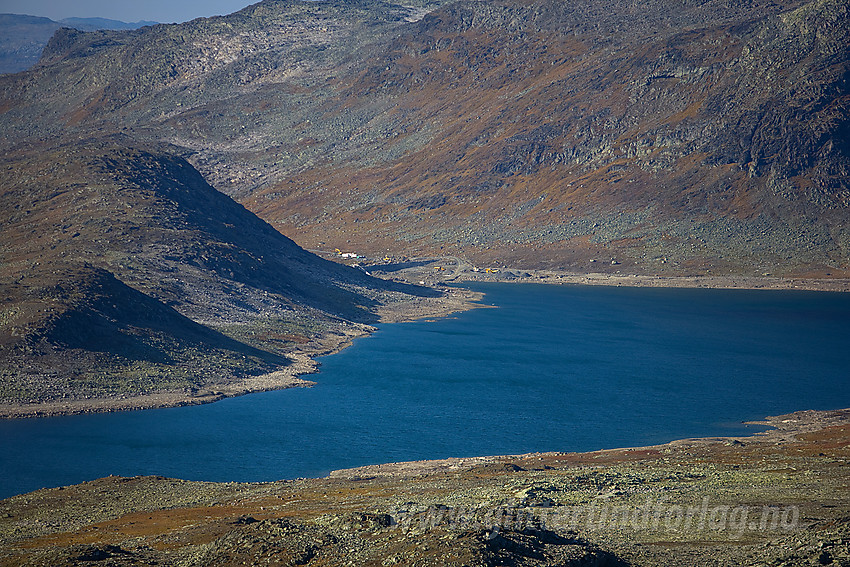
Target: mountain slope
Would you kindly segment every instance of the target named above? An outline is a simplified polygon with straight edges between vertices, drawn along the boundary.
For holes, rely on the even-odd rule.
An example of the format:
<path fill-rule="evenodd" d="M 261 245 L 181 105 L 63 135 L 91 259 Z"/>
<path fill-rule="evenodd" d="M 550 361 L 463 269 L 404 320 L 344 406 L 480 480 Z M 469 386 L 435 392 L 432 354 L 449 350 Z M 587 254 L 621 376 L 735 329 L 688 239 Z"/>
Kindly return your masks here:
<path fill-rule="evenodd" d="M 389 126 L 386 138 L 360 155 L 404 155 L 371 164 L 364 158 L 307 167 L 246 201 L 262 217 L 284 221 L 285 231 L 304 228 L 310 219 L 329 212 L 343 232 L 362 222 L 389 240 L 410 240 L 427 251 L 442 247 L 483 260 L 594 269 L 586 260 L 614 256 L 634 270 L 656 272 L 719 269 L 749 273 L 805 271 L 848 264 L 848 171 L 847 4 L 819 2 L 780 14 L 760 17 L 712 9 L 711 2 L 682 11 L 640 15 L 611 8 L 609 16 L 587 21 L 597 2 L 571 13 L 561 3 L 457 3 L 431 15 L 361 66 L 365 68 L 341 89 L 340 106 L 379 97 L 398 103 L 380 119 Z M 312 207 L 300 187 L 321 188 L 327 197 Z M 323 231 L 315 239 L 337 241 Z"/>
<path fill-rule="evenodd" d="M 112 138 L 82 140 L 69 145 L 24 147 L 6 156 L 0 198 L 3 228 L 0 279 L 3 300 L 0 312 L 0 401 L 7 403 L 138 394 L 161 390 L 196 389 L 276 370 L 291 364 L 287 353 L 327 332 L 362 333 L 361 323 L 374 322 L 376 305 L 415 294 L 426 296 L 430 291 L 378 281 L 361 271 L 321 259 L 305 251 L 226 196 L 209 186 L 193 167 L 166 147 L 141 147 L 118 135 Z"/>
<path fill-rule="evenodd" d="M 72 17 L 70 18 L 64 18 L 58 22 L 66 27 L 84 31 L 107 30 L 132 30 L 147 26 L 157 25 L 159 22 L 144 20 L 133 22 L 126 22 L 107 18 L 93 17 L 88 18 L 78 17 Z"/>
<path fill-rule="evenodd" d="M 128 32 L 58 32 L 37 68 L 21 76 L 0 78 L 0 126 L 10 140 L 119 131 L 146 143 L 165 140 L 186 150 L 186 158 L 211 182 L 308 248 L 346 247 L 374 253 L 453 254 L 481 263 L 659 274 L 729 273 L 826 276 L 842 274 L 850 267 L 848 105 L 848 5 L 840 0 L 792 0 L 731 6 L 720 0 L 635 5 L 617 0 L 460 2 L 405 5 L 372 0 L 307 3 L 296 0 L 267 0 L 232 15 Z"/>

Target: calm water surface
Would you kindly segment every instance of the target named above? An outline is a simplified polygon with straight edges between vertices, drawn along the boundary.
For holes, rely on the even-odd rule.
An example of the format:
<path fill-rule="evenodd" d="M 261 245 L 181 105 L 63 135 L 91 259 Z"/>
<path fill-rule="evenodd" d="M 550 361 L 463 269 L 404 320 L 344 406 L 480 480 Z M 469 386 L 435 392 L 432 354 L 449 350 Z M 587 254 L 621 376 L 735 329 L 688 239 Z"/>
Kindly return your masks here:
<path fill-rule="evenodd" d="M 317 387 L 255 394 L 204 406 L 58 418 L 0 421 L 0 498 L 43 487 L 75 483 L 108 475 L 158 474 L 196 480 L 262 481 L 325 474 L 333 469 L 392 461 L 547 451 L 578 451 L 657 443 L 683 437 L 747 433 L 756 430 L 740 422 L 797 410 L 850 408 L 850 295 L 802 292 L 653 289 L 496 284 L 479 284 L 472 287 L 486 293 L 484 303 L 498 308 L 473 310 L 439 321 L 389 325 L 338 354 L 323 358 Z"/>

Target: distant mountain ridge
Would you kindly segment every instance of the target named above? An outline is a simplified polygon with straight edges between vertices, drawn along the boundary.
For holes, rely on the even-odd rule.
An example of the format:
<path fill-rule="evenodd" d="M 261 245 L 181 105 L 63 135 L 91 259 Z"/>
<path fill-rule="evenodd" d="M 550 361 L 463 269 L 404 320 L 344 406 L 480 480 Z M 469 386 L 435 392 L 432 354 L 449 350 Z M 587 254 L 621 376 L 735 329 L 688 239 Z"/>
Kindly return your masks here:
<path fill-rule="evenodd" d="M 104 29 L 109 30 L 132 30 L 147 26 L 157 25 L 159 22 L 143 20 L 135 22 L 126 22 L 112 19 L 96 17 L 85 18 L 77 17 L 72 17 L 59 20 L 63 27 L 67 27 L 84 31 L 92 31 Z"/>
<path fill-rule="evenodd" d="M 156 24 L 158 22 L 144 21 L 130 23 L 104 18 L 67 18 L 57 21 L 42 17 L 16 14 L 0 14 L 0 74 L 21 72 L 33 66 L 39 59 L 42 51 L 55 31 L 62 27 L 91 31 L 103 29 L 114 30 L 129 30 Z"/>

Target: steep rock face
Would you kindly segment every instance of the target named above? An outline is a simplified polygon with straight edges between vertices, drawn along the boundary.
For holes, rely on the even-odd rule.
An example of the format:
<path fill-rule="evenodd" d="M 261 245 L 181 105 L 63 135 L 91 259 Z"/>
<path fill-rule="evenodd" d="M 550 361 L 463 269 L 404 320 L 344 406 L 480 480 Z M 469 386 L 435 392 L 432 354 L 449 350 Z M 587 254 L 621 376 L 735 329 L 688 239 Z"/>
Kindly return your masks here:
<path fill-rule="evenodd" d="M 233 196 L 302 245 L 331 249 L 342 246 L 375 253 L 452 253 L 480 262 L 656 273 L 839 274 L 850 265 L 848 222 L 848 16 L 846 3 L 834 0 L 729 5 L 720 1 L 634 5 L 616 0 L 422 3 L 404 6 L 378 1 L 308 3 L 266 0 L 231 16 L 129 32 L 59 32 L 45 52 L 39 69 L 0 81 L 2 129 L 13 139 L 122 129 L 136 140 L 165 140 L 187 150 L 187 157 L 215 187 Z"/>

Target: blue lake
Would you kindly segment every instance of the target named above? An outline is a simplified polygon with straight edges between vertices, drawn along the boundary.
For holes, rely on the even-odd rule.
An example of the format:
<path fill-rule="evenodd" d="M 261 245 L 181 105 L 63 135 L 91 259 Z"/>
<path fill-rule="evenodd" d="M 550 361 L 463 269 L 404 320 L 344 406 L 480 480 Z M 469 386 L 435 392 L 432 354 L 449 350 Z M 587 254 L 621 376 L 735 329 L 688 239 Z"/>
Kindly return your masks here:
<path fill-rule="evenodd" d="M 0 498 L 48 486 L 65 485 L 108 475 L 156 474 L 195 480 L 263 481 L 325 474 L 334 469 L 392 461 L 547 451 L 578 451 L 659 443 L 685 437 L 750 433 L 759 429 L 740 422 L 798 410 L 850 408 L 850 294 L 804 292 L 554 286 L 526 284 L 475 284 L 473 288 L 486 293 L 483 303 L 499 308 L 474 310 L 436 321 L 389 325 L 338 354 L 323 358 L 317 386 L 245 396 L 203 406 L 57 418 L 0 421 Z"/>

